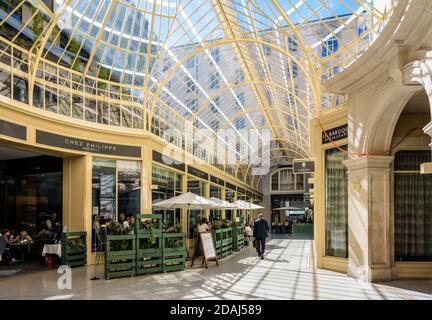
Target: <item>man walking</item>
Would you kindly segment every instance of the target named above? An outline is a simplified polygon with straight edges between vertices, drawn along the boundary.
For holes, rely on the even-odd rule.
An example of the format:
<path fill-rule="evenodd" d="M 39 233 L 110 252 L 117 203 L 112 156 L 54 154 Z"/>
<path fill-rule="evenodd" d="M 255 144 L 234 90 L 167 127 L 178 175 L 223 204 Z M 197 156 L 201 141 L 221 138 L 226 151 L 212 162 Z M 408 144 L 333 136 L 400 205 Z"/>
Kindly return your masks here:
<path fill-rule="evenodd" d="M 263 214 L 259 214 L 258 219 L 254 222 L 253 233 L 256 243 L 256 248 L 258 255 L 262 259 L 264 259 L 265 245 L 266 238 L 268 237 L 269 227 L 267 221 L 263 219 Z"/>

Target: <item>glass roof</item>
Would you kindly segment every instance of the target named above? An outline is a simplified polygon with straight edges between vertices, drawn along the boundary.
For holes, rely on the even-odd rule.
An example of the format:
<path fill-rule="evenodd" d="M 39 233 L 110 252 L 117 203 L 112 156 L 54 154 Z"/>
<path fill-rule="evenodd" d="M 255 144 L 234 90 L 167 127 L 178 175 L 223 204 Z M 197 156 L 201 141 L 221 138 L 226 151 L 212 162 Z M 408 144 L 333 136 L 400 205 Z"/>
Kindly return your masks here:
<path fill-rule="evenodd" d="M 255 157 L 261 157 L 263 147 L 253 148 L 247 136 L 247 129 L 266 129 L 271 131 L 271 166 L 277 166 L 281 161 L 309 157 L 309 122 L 317 111 L 344 102 L 342 97 L 335 97 L 321 91 L 322 82 L 347 67 L 371 45 L 388 21 L 396 2 L 391 0 L 199 0 L 24 0 L 0 0 L 0 29 L 1 49 L 5 52 L 11 48 L 27 59 L 28 71 L 29 91 L 28 104 L 39 107 L 36 93 L 43 88 L 45 93 L 42 105 L 47 110 L 47 92 L 56 88 L 59 98 L 70 99 L 71 110 L 64 113 L 59 101 L 54 112 L 105 124 L 127 126 L 137 129 L 146 129 L 182 147 L 181 138 L 187 128 L 186 119 L 196 128 L 204 128 L 215 139 L 226 143 L 226 139 L 219 134 L 221 129 L 232 129 L 243 143 L 254 151 Z M 250 164 L 221 166 L 251 184 L 257 184 L 260 179 L 251 176 Z M 203 150 L 199 156 L 209 162 L 214 155 L 211 150 Z M 229 149 L 241 160 L 242 156 L 237 145 L 229 145 Z M 118 123 L 112 118 L 118 104 L 122 116 Z M 85 110 L 80 113 L 73 109 L 82 102 Z M 106 103 L 110 111 L 106 119 L 102 110 Z M 190 151 L 199 151 L 200 145 L 192 145 Z M 80 93 L 85 92 L 84 101 L 79 100 Z M 94 117 L 91 101 L 95 100 Z M 64 93 L 62 86 L 71 90 Z M 175 134 L 168 137 L 167 131 Z"/>

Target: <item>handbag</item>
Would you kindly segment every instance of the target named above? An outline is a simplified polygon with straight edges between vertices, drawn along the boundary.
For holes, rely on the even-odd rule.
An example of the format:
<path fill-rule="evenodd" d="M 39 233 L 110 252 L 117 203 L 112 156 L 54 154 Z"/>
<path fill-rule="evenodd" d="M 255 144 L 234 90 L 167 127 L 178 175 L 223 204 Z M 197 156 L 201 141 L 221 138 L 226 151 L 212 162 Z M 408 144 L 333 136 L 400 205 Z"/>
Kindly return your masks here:
<path fill-rule="evenodd" d="M 257 241 L 255 238 L 253 241 L 253 248 L 256 248 L 257 246 Z"/>

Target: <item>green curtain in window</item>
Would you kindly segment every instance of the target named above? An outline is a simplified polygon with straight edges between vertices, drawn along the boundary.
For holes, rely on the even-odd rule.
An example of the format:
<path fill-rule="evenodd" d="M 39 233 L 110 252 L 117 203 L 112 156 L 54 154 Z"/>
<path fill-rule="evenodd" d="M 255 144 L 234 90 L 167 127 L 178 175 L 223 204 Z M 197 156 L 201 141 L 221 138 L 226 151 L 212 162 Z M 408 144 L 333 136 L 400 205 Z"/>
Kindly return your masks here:
<path fill-rule="evenodd" d="M 432 175 L 421 175 L 419 171 L 420 164 L 431 161 L 431 151 L 401 151 L 396 154 L 395 159 L 395 254 L 395 261 L 428 261 L 432 260 Z"/>
<path fill-rule="evenodd" d="M 326 255 L 331 256 L 344 258 L 348 258 L 348 179 L 347 170 L 343 163 L 347 158 L 347 154 L 339 149 L 326 150 L 325 157 L 325 183 L 326 187 L 325 194 L 326 220 Z"/>

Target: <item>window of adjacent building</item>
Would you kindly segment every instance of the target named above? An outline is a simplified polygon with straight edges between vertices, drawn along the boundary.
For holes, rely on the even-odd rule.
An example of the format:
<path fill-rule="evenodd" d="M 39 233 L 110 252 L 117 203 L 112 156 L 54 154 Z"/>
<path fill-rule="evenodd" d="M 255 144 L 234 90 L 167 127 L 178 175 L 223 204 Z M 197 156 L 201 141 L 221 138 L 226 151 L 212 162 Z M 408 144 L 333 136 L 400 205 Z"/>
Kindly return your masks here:
<path fill-rule="evenodd" d="M 218 110 L 220 103 L 220 97 L 218 96 L 213 98 L 213 102 L 210 102 L 210 109 L 212 113 L 217 113 L 218 111 Z"/>
<path fill-rule="evenodd" d="M 196 90 L 196 86 L 194 82 L 190 77 L 186 77 L 185 79 L 186 87 L 186 92 L 195 92 Z"/>
<path fill-rule="evenodd" d="M 219 49 L 217 49 L 219 48 L 215 49 L 211 51 L 211 55 L 213 59 L 216 63 L 218 63 L 220 59 Z M 212 62 L 211 63 L 212 65 Z"/>
<path fill-rule="evenodd" d="M 264 54 L 267 56 L 271 55 L 272 50 L 269 46 L 265 45 L 263 45 Z"/>
<path fill-rule="evenodd" d="M 431 154 L 430 150 L 426 151 L 412 150 L 414 151 L 401 151 L 395 154 L 394 169 L 394 192 L 395 196 L 394 213 L 394 218 L 395 228 L 394 232 L 395 244 L 395 261 L 432 261 L 432 175 L 420 175 L 420 166 L 422 163 L 431 162 Z"/>
<path fill-rule="evenodd" d="M 243 71 L 241 69 L 237 69 L 235 73 L 235 84 L 237 84 L 243 82 L 245 78 Z"/>
<path fill-rule="evenodd" d="M 335 257 L 348 258 L 348 179 L 347 170 L 343 163 L 348 158 L 346 153 L 336 148 L 325 151 L 325 216 L 326 238 L 325 242 L 326 246 L 326 255 Z M 343 148 L 346 149 L 345 145 Z"/>
<path fill-rule="evenodd" d="M 193 58 L 188 59 L 186 63 L 186 68 L 190 70 L 195 68 L 196 64 L 196 57 L 191 57 Z"/>
<path fill-rule="evenodd" d="M 271 190 L 274 191 L 278 191 L 279 189 L 279 172 L 274 173 L 271 177 Z"/>
<path fill-rule="evenodd" d="M 194 99 L 187 100 L 186 105 L 188 109 L 192 112 L 196 112 L 197 110 L 198 102 L 196 98 L 192 98 Z"/>
<path fill-rule="evenodd" d="M 363 23 L 362 23 L 358 25 L 358 36 L 360 36 L 366 32 L 367 30 L 367 26 Z"/>
<path fill-rule="evenodd" d="M 298 50 L 298 46 L 297 37 L 295 35 L 291 35 L 293 36 L 288 37 L 288 47 L 289 51 L 293 51 L 294 52 Z"/>
<path fill-rule="evenodd" d="M 337 51 L 339 48 L 339 43 L 338 39 L 334 36 L 331 37 L 331 38 L 325 41 L 322 47 L 322 57 L 326 57 Z"/>
<path fill-rule="evenodd" d="M 234 121 L 234 125 L 238 130 L 246 128 L 245 127 L 245 119 L 243 118 L 238 118 Z"/>
<path fill-rule="evenodd" d="M 212 89 L 218 89 L 220 88 L 220 84 L 219 77 L 220 79 L 219 73 L 215 72 L 216 73 L 211 74 L 209 80 L 209 87 Z"/>

